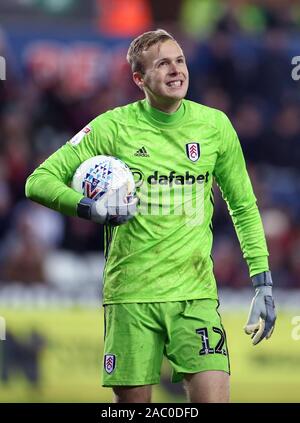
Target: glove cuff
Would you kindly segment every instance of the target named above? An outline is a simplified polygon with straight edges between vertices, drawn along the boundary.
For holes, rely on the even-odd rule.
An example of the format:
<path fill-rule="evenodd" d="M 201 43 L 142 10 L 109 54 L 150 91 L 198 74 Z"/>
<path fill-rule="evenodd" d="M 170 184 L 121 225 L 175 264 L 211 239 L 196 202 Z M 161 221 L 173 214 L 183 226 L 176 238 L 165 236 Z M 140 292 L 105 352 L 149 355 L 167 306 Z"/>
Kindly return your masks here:
<path fill-rule="evenodd" d="M 77 213 L 78 217 L 85 218 L 83 219 L 91 220 L 91 215 L 92 205 L 94 202 L 95 201 L 89 198 L 85 197 L 80 200 L 80 201 L 77 205 Z"/>
<path fill-rule="evenodd" d="M 273 286 L 272 278 L 271 273 L 270 271 L 266 271 L 261 273 L 260 273 L 252 277 L 252 281 L 254 288 L 256 288 L 262 286 Z"/>

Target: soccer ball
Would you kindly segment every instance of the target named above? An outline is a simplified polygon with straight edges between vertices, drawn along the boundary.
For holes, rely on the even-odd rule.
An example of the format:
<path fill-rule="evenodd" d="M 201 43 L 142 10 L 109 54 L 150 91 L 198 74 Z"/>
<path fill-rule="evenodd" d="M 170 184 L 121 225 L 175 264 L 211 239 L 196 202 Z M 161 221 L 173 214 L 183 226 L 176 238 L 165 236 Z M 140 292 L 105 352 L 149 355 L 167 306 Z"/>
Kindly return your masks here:
<path fill-rule="evenodd" d="M 107 192 L 116 190 L 125 184 L 127 184 L 127 193 L 126 198 L 129 203 L 135 194 L 135 184 L 133 176 L 128 166 L 123 161 L 111 156 L 99 155 L 88 159 L 81 164 L 75 172 L 71 182 L 71 188 L 87 197 L 96 201 L 103 196 Z"/>

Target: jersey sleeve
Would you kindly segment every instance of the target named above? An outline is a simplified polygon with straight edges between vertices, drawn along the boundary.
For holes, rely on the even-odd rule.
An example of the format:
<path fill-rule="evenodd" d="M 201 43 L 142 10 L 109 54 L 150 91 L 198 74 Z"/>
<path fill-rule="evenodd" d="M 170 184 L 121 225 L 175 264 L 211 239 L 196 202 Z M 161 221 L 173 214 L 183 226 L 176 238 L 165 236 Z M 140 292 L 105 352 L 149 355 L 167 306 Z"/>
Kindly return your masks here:
<path fill-rule="evenodd" d="M 83 195 L 73 190 L 69 185 L 76 170 L 81 163 L 91 157 L 102 154 L 107 155 L 114 155 L 114 150 L 115 130 L 113 122 L 104 115 L 101 115 L 84 128 L 69 141 L 45 160 L 27 179 L 25 187 L 25 193 L 28 198 L 50 208 L 67 215 L 75 216 L 78 202 L 83 198 Z"/>
<path fill-rule="evenodd" d="M 221 112 L 220 115 L 220 152 L 216 164 L 214 174 L 217 183 L 227 204 L 239 240 L 243 255 L 247 262 L 249 268 L 249 272 L 251 277 L 256 274 L 268 270 L 268 253 L 264 231 L 256 200 L 246 166 L 241 146 L 237 135 L 227 116 Z"/>

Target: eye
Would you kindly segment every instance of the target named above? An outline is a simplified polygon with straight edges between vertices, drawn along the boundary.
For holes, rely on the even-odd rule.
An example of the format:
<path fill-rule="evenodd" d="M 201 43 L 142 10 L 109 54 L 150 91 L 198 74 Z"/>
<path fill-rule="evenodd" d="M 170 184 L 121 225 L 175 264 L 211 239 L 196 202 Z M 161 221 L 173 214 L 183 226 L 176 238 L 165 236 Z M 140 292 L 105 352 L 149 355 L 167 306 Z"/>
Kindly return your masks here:
<path fill-rule="evenodd" d="M 184 63 L 184 59 L 182 58 L 180 58 L 176 61 L 179 63 Z"/>
<path fill-rule="evenodd" d="M 166 65 L 167 63 L 167 61 L 163 61 L 161 62 L 160 62 L 158 66 L 160 67 Z"/>

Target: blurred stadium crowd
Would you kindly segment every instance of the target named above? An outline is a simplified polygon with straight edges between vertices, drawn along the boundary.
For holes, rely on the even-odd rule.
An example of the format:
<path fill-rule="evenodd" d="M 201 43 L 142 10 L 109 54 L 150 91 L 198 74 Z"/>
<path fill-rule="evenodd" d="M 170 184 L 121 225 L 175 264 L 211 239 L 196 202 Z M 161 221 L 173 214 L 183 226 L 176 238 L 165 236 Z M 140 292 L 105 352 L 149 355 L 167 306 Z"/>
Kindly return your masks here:
<path fill-rule="evenodd" d="M 128 26 L 120 34 L 120 25 L 116 23 L 116 37 L 112 48 L 101 41 L 113 38 L 114 21 L 105 26 L 102 15 L 109 3 L 103 0 L 97 3 L 98 17 L 93 42 L 80 42 L 80 32 L 73 31 L 74 39 L 67 46 L 56 39 L 55 23 L 53 23 L 53 40 L 36 40 L 24 48 L 18 58 L 7 25 L 3 24 L 0 36 L 0 55 L 6 58 L 7 79 L 0 82 L 0 285 L 12 281 L 18 281 L 26 284 L 47 283 L 45 263 L 50 253 L 62 251 L 84 254 L 100 250 L 103 246 L 102 228 L 80 219 L 66 217 L 26 200 L 24 196 L 24 182 L 29 173 L 43 160 L 97 115 L 109 109 L 137 100 L 141 95 L 132 82 L 125 56 L 129 41 L 139 32 L 163 26 L 178 38 L 186 53 L 190 70 L 189 99 L 223 110 L 231 119 L 239 135 L 264 222 L 270 254 L 270 266 L 276 283 L 282 287 L 300 288 L 300 82 L 292 79 L 292 57 L 299 54 L 300 26 L 300 5 L 295 1 L 196 0 L 168 1 L 122 1 L 128 5 L 143 6 L 143 18 L 132 28 Z M 219 286 L 240 288 L 249 285 L 247 270 L 224 203 L 216 190 L 214 260 L 215 272 Z M 118 7 L 118 1 L 110 0 L 111 7 Z"/>

